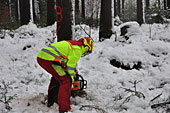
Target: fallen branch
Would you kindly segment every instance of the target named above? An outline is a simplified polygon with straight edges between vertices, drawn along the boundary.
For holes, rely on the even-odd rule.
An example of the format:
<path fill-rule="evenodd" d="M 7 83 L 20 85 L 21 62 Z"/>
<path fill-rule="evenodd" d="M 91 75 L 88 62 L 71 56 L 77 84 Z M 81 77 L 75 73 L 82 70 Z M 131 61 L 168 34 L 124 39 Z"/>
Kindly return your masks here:
<path fill-rule="evenodd" d="M 170 101 L 166 102 L 164 102 L 156 104 L 151 105 L 152 110 L 153 109 L 159 107 L 166 106 L 164 105 L 170 104 Z"/>
<path fill-rule="evenodd" d="M 155 97 L 151 100 L 151 102 L 155 100 L 161 96 L 163 94 L 161 93 Z"/>
<path fill-rule="evenodd" d="M 90 110 L 95 109 L 96 111 L 100 111 L 102 113 L 107 113 L 107 112 L 98 106 L 94 105 L 82 105 L 82 108 L 81 106 L 79 110 L 85 110 L 87 107 L 89 111 Z"/>

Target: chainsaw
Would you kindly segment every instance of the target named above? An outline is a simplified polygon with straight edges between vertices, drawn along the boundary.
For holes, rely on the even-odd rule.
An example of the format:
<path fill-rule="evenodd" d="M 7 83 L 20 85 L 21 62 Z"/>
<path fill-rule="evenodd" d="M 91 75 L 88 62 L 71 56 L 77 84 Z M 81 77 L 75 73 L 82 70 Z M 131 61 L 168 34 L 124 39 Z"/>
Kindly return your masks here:
<path fill-rule="evenodd" d="M 82 90 L 87 88 L 87 81 L 85 80 L 84 79 L 81 75 L 78 74 L 77 70 L 75 70 L 76 76 L 75 75 L 74 80 L 71 91 L 82 91 Z M 66 71 L 64 66 L 60 63 L 55 61 L 51 61 L 53 64 L 61 66 L 64 70 L 67 75 L 69 75 L 67 71 Z"/>
<path fill-rule="evenodd" d="M 76 72 L 76 77 L 74 79 L 73 86 L 72 84 L 72 89 L 71 90 L 73 91 L 82 90 L 87 88 L 87 81 L 85 80 L 84 79 L 82 76 L 77 73 Z"/>

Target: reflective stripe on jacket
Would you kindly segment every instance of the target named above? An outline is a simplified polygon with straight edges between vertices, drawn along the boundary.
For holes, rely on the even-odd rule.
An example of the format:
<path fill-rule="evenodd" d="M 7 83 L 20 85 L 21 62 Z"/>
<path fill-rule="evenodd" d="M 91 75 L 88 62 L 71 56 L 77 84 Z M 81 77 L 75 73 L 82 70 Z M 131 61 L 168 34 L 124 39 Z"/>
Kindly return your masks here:
<path fill-rule="evenodd" d="M 81 56 L 85 51 L 84 46 L 72 45 L 70 42 L 66 41 L 62 41 L 54 43 L 49 46 L 47 46 L 44 48 L 39 52 L 37 57 L 47 60 L 52 61 L 57 61 L 61 63 L 61 64 L 65 64 L 66 65 L 66 69 L 70 76 L 72 77 L 74 74 L 76 65 Z M 54 67 L 57 72 L 58 68 L 60 71 L 64 71 L 60 68 Z M 59 76 L 63 76 L 63 73 L 61 72 L 62 74 Z"/>

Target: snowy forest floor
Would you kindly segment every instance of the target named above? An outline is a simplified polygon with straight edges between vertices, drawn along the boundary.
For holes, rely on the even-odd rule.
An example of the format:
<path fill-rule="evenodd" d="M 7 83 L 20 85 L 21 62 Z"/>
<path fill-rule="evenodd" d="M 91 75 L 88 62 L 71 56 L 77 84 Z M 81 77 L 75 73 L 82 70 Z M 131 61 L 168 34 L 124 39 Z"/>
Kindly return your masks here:
<path fill-rule="evenodd" d="M 80 74 L 87 80 L 88 84 L 86 91 L 87 95 L 84 97 L 79 97 L 71 98 L 71 106 L 75 113 L 166 113 L 170 111 L 170 43 L 170 24 L 157 24 L 149 25 L 145 24 L 140 27 L 136 22 L 129 22 L 122 25 L 115 27 L 116 35 L 114 33 L 111 38 L 102 42 L 98 42 L 98 29 L 91 29 L 91 35 L 94 40 L 94 50 L 92 54 L 81 58 L 77 66 L 79 74 Z M 51 109 L 46 107 L 44 99 L 47 94 L 48 86 L 51 76 L 42 69 L 36 62 L 36 57 L 39 51 L 44 47 L 49 44 L 49 38 L 54 37 L 54 33 L 56 29 L 55 25 L 44 28 L 39 28 L 34 24 L 31 23 L 21 27 L 13 31 L 5 30 L 0 33 L 0 112 L 5 113 L 57 113 L 58 107 L 56 104 Z M 74 35 L 76 39 L 86 36 L 83 30 L 81 30 L 79 26 L 76 26 L 76 31 Z M 120 35 L 120 28 L 126 25 L 130 26 L 126 35 L 129 38 L 127 39 Z M 85 30 L 89 31 L 89 27 L 85 25 L 82 25 Z M 10 111 L 6 110 L 12 108 Z"/>

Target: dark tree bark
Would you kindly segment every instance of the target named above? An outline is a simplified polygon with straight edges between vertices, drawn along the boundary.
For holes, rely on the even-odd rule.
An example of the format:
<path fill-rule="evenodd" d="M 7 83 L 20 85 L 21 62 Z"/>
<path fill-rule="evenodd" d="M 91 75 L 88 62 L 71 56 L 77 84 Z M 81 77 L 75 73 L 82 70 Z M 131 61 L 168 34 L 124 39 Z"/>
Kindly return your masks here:
<path fill-rule="evenodd" d="M 30 15 L 30 0 L 20 0 L 20 17 L 21 25 L 25 25 L 29 23 L 31 18 Z"/>
<path fill-rule="evenodd" d="M 122 0 L 122 15 L 124 19 L 124 9 L 125 11 L 124 6 L 125 0 Z"/>
<path fill-rule="evenodd" d="M 86 1 L 82 0 L 82 18 L 86 19 L 85 18 L 85 2 Z"/>
<path fill-rule="evenodd" d="M 167 0 L 164 0 L 164 10 L 168 9 L 167 8 Z"/>
<path fill-rule="evenodd" d="M 57 17 L 57 35 L 58 41 L 65 40 L 71 40 L 72 38 L 72 5 L 71 0 L 58 0 L 56 1 L 56 5 L 58 8 L 56 9 Z"/>
<path fill-rule="evenodd" d="M 9 11 L 9 6 L 8 2 L 4 0 L 5 1 L 1 1 L 0 4 L 0 25 L 4 23 L 1 23 L 2 20 L 8 18 L 10 16 Z M 1 29 L 1 25 L 0 27 Z"/>
<path fill-rule="evenodd" d="M 121 14 L 121 5 L 120 0 L 117 0 L 117 14 L 120 18 Z"/>
<path fill-rule="evenodd" d="M 137 21 L 141 26 L 144 22 L 143 13 L 143 4 L 142 0 L 137 0 Z"/>
<path fill-rule="evenodd" d="M 8 0 L 7 2 L 8 4 L 9 16 L 11 19 L 13 15 L 12 16 L 13 12 L 12 14 L 12 2 Z"/>
<path fill-rule="evenodd" d="M 105 38 L 110 38 L 112 34 L 111 27 L 112 29 L 112 23 L 111 8 L 111 0 L 101 0 L 101 6 L 100 21 L 99 36 L 99 40 L 102 41 L 104 37 Z"/>
<path fill-rule="evenodd" d="M 43 23 L 47 23 L 47 1 L 45 0 L 39 0 L 39 4 L 40 14 L 40 23 L 43 22 Z"/>
<path fill-rule="evenodd" d="M 160 0 L 158 0 L 158 8 L 161 9 L 161 4 Z"/>
<path fill-rule="evenodd" d="M 80 10 L 79 7 L 79 0 L 75 0 L 75 11 L 76 15 L 79 15 Z"/>
<path fill-rule="evenodd" d="M 35 0 L 32 0 L 32 4 L 33 12 L 33 18 L 35 24 L 37 21 L 37 17 L 35 11 Z"/>
<path fill-rule="evenodd" d="M 116 0 L 114 0 L 114 17 L 118 16 L 117 15 L 117 4 Z"/>
<path fill-rule="evenodd" d="M 167 8 L 170 9 L 170 0 L 167 0 Z"/>
<path fill-rule="evenodd" d="M 55 23 L 56 19 L 56 15 L 55 4 L 56 4 L 55 0 L 47 0 L 47 25 L 53 25 Z"/>
<path fill-rule="evenodd" d="M 80 9 L 79 4 L 79 0 L 75 0 L 75 17 L 74 15 L 75 19 L 75 24 L 77 24 L 77 22 L 80 22 L 78 21 L 80 17 L 79 18 L 80 14 Z"/>
<path fill-rule="evenodd" d="M 15 11 L 14 9 L 15 13 L 15 19 L 18 23 L 19 21 L 19 16 L 18 12 L 19 14 L 18 9 L 19 11 L 18 7 L 19 3 L 18 5 L 18 0 L 15 0 L 15 4 L 14 2 L 15 6 Z"/>
<path fill-rule="evenodd" d="M 10 18 L 12 22 L 18 22 L 19 20 L 19 19 L 18 15 L 19 17 L 18 12 L 18 0 L 8 0 L 9 5 L 8 3 L 8 5 L 9 9 L 8 7 L 10 14 Z"/>
<path fill-rule="evenodd" d="M 146 0 L 146 9 L 149 9 L 150 7 L 150 0 Z"/>

